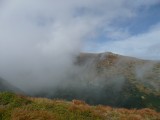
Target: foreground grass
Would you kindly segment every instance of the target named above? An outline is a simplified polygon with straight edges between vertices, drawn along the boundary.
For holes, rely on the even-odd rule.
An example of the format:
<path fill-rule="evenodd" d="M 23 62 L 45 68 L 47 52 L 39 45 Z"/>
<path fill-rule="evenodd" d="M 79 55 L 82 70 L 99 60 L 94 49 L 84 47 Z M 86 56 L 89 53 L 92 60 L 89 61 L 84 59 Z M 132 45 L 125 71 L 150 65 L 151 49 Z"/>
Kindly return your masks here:
<path fill-rule="evenodd" d="M 102 105 L 96 106 L 91 106 L 82 101 L 76 100 L 74 100 L 71 102 L 66 101 L 62 100 L 52 100 L 44 98 L 37 98 L 25 97 L 20 95 L 16 95 L 12 93 L 6 92 L 2 92 L 4 93 L 0 93 L 0 120 L 160 120 L 160 113 L 150 109 L 144 109 L 138 110 L 134 109 L 130 110 L 126 109 L 117 109 L 105 106 L 100 106 Z"/>

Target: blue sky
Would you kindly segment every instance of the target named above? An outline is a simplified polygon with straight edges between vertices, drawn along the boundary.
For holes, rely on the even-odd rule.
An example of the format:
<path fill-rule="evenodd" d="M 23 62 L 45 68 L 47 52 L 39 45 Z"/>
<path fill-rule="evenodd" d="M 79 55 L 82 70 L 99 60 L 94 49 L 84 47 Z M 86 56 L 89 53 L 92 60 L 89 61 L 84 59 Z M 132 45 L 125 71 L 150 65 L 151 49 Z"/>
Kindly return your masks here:
<path fill-rule="evenodd" d="M 138 9 L 137 15 L 136 17 L 125 21 L 124 23 L 120 23 L 120 25 L 119 23 L 120 27 L 124 27 L 128 29 L 129 29 L 130 33 L 134 35 L 143 33 L 144 32 L 145 32 L 150 29 L 150 27 L 159 23 L 160 21 L 160 13 L 159 15 L 160 9 L 160 4 L 155 4 L 157 5 L 154 5 L 148 8 L 149 9 L 143 9 L 142 7 L 139 11 Z"/>
<path fill-rule="evenodd" d="M 90 41 L 87 41 L 86 51 L 95 52 L 103 52 L 107 51 L 116 52 L 116 53 L 130 56 L 138 57 L 144 59 L 159 59 L 160 46 L 160 35 L 153 37 L 153 41 L 146 37 L 146 40 L 142 40 L 142 41 L 136 36 L 140 36 L 138 37 L 149 34 L 154 28 L 159 29 L 156 31 L 159 31 L 160 17 L 160 3 L 156 3 L 156 4 L 145 7 L 140 7 L 135 10 L 135 14 L 133 17 L 129 18 L 121 18 L 115 19 L 111 21 L 110 25 L 106 25 L 105 27 L 101 29 L 100 29 L 99 33 L 96 37 L 92 38 L 90 38 Z M 155 42 L 156 45 L 153 45 L 157 47 L 155 48 L 153 47 L 149 52 L 148 48 L 150 45 L 146 45 L 148 46 L 144 48 L 145 45 L 143 45 L 141 48 L 140 45 L 138 47 L 134 46 L 133 47 L 131 43 L 135 40 L 133 39 L 129 39 L 134 37 L 138 39 L 138 40 L 139 44 L 149 44 L 150 42 L 152 47 L 152 42 Z M 104 31 L 102 30 L 109 26 L 114 30 L 108 31 Z M 113 33 L 115 32 L 118 31 L 118 35 L 116 34 L 114 35 Z M 118 42 L 122 43 L 120 44 L 119 45 L 119 49 L 117 48 L 118 46 Z M 137 49 L 134 54 L 133 49 Z M 145 49 L 147 50 L 144 52 L 140 51 Z M 92 46 L 88 47 L 88 45 L 89 44 Z M 130 41 L 130 42 L 127 40 L 128 38 Z M 124 46 L 129 46 L 127 47 L 122 47 Z M 153 53 L 152 53 L 154 50 L 154 56 Z M 113 34 L 113 36 L 111 35 L 109 34 Z M 127 44 L 124 43 L 126 42 Z M 94 44 L 93 42 L 94 40 Z M 115 43 L 115 47 L 114 45 Z M 139 52 L 138 50 L 139 48 Z M 156 50 L 156 54 L 155 52 Z"/>

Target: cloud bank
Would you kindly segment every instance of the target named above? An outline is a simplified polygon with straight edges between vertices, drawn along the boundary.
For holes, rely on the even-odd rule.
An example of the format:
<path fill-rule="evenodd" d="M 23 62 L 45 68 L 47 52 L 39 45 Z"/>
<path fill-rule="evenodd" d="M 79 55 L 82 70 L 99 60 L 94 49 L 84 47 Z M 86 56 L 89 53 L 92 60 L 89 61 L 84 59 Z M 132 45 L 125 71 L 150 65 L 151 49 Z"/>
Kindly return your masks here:
<path fill-rule="evenodd" d="M 68 71 L 74 67 L 72 63 L 75 55 L 79 54 L 80 51 L 84 49 L 84 45 L 88 39 L 92 39 L 100 34 L 100 32 L 109 31 L 110 37 L 115 38 L 120 35 L 121 31 L 112 26 L 115 20 L 119 19 L 120 20 L 128 19 L 136 16 L 137 10 L 142 7 L 146 9 L 150 6 L 158 3 L 160 0 L 140 0 L 142 1 L 137 0 L 133 2 L 126 0 L 93 0 L 77 0 L 79 1 L 71 0 L 12 0 L 1 0 L 0 3 L 0 60 L 0 75 L 8 80 L 25 91 L 32 90 L 37 90 L 37 88 L 47 87 L 58 84 L 65 81 L 64 80 L 66 77 Z M 120 45 L 120 50 L 124 44 L 120 41 L 109 44 L 105 44 L 107 48 L 118 46 Z M 129 44 L 136 37 L 132 37 L 124 41 Z M 147 37 L 151 37 L 155 35 L 155 33 L 149 33 Z M 140 35 L 137 39 L 138 42 L 140 36 L 144 42 L 145 37 Z M 126 32 L 125 36 L 129 36 L 127 32 Z M 96 51 L 100 51 L 99 47 Z M 136 44 L 134 41 L 134 47 Z M 103 46 L 101 50 L 104 50 Z M 114 31 L 115 33 L 111 32 Z"/>

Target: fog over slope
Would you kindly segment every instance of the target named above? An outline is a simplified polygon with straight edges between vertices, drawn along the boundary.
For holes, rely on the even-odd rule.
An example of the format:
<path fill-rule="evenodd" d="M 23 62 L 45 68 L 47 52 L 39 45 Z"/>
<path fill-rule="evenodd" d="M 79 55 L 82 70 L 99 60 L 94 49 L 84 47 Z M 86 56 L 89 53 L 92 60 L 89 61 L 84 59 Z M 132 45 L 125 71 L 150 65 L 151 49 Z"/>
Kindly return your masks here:
<path fill-rule="evenodd" d="M 94 53 L 82 53 L 79 55 L 74 63 L 75 65 L 68 73 L 66 77 L 67 82 L 63 82 L 56 86 L 49 88 L 43 89 L 32 95 L 35 96 L 54 98 L 58 98 L 70 100 L 76 99 L 83 100 L 90 104 L 99 104 L 108 105 L 116 107 L 137 108 L 147 108 L 145 107 L 153 108 L 160 111 L 160 62 L 156 61 L 143 60 L 131 57 L 124 56 L 115 54 L 108 52 L 105 53 L 96 54 Z"/>
<path fill-rule="evenodd" d="M 21 90 L 7 82 L 7 81 L 0 77 L 0 92 L 7 91 L 18 93 L 24 94 L 22 93 L 25 93 L 21 91 Z"/>
<path fill-rule="evenodd" d="M 97 36 L 101 30 L 104 30 L 103 26 L 105 26 L 105 29 L 109 29 L 114 28 L 112 25 L 113 21 L 119 18 L 125 19 L 134 17 L 136 13 L 136 9 L 142 6 L 147 8 L 149 6 L 157 3 L 157 0 L 147 0 L 144 2 L 128 2 L 128 0 L 118 0 L 120 1 L 112 0 L 107 1 L 105 0 L 95 0 L 94 2 L 91 0 L 82 0 L 80 1 L 70 0 L 67 1 L 63 0 L 2 0 L 0 2 L 0 71 L 0 76 L 6 79 L 11 83 L 16 86 L 28 93 L 37 92 L 46 88 L 50 87 L 54 87 L 68 82 L 68 74 L 70 75 L 74 71 L 79 72 L 73 63 L 74 63 L 76 57 L 80 52 L 82 50 L 85 43 L 88 39 L 91 39 Z"/>

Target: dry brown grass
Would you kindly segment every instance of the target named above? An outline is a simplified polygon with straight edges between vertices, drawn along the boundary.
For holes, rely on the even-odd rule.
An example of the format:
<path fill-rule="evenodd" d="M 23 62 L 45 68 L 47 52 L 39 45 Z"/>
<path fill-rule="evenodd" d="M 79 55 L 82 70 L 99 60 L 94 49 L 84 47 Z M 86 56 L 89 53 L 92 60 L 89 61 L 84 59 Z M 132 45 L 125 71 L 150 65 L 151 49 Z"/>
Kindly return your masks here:
<path fill-rule="evenodd" d="M 70 111 L 75 112 L 73 111 L 87 112 L 87 111 L 90 112 L 91 110 L 91 106 L 90 106 L 83 101 L 77 100 L 72 100 L 72 102 L 68 109 Z"/>
<path fill-rule="evenodd" d="M 93 111 L 96 116 L 98 115 L 103 117 L 104 119 L 123 120 L 160 120 L 160 113 L 156 112 L 153 110 L 147 108 L 139 110 L 134 109 L 128 110 L 130 109 L 120 108 L 113 108 L 106 106 L 98 105 L 100 106 L 96 106 L 94 110 L 95 111 Z"/>
<path fill-rule="evenodd" d="M 72 100 L 72 102 L 67 102 L 63 100 L 52 100 L 44 98 L 30 98 L 30 100 L 36 103 L 41 104 L 55 105 L 59 104 L 62 105 L 66 105 L 66 103 L 68 107 L 67 108 L 68 112 L 69 112 L 81 115 L 89 116 L 95 118 L 93 117 L 97 117 L 105 120 L 109 119 L 114 120 L 151 120 L 160 120 L 160 113 L 156 112 L 153 110 L 145 108 L 140 110 L 132 109 L 131 110 L 123 108 L 114 108 L 107 106 L 100 105 L 96 106 L 91 106 L 84 102 L 85 101 L 76 100 Z M 32 119 L 39 120 L 58 120 L 58 116 L 52 112 L 48 111 L 38 110 L 38 111 L 23 109 L 17 109 L 13 111 L 12 115 L 12 119 L 15 120 L 34 120 Z"/>
<path fill-rule="evenodd" d="M 26 110 L 18 108 L 16 109 L 12 112 L 11 119 L 12 120 L 58 120 L 58 119 L 52 112 L 44 111 L 39 111 L 41 110 L 36 111 Z"/>
<path fill-rule="evenodd" d="M 74 100 L 76 99 L 72 100 L 72 103 L 76 105 L 86 105 L 88 104 L 84 101 L 80 100 Z"/>
<path fill-rule="evenodd" d="M 71 102 L 66 101 L 62 100 L 54 100 L 43 98 L 38 98 L 22 97 L 24 98 L 19 100 L 19 97 L 20 96 L 14 96 L 14 98 L 11 102 L 11 103 L 16 100 L 18 99 L 16 103 L 17 104 L 19 103 L 17 102 L 24 103 L 29 100 L 30 101 L 26 103 L 28 104 L 21 104 L 17 106 L 9 105 L 11 104 L 4 105 L 0 105 L 0 120 L 51 120 L 160 120 L 160 113 L 153 110 L 147 108 L 139 110 L 135 109 L 130 109 L 118 108 L 114 108 L 107 106 L 100 105 L 96 106 L 91 106 L 86 103 L 83 101 L 78 100 L 74 100 Z M 10 101 L 9 98 L 6 100 Z M 7 93 L 9 94 L 4 94 L 6 95 L 11 94 Z"/>
<path fill-rule="evenodd" d="M 28 99 L 30 99 L 30 100 L 39 104 L 45 103 L 46 104 L 53 104 L 55 102 L 53 100 L 45 98 L 34 98 L 32 97 Z"/>

